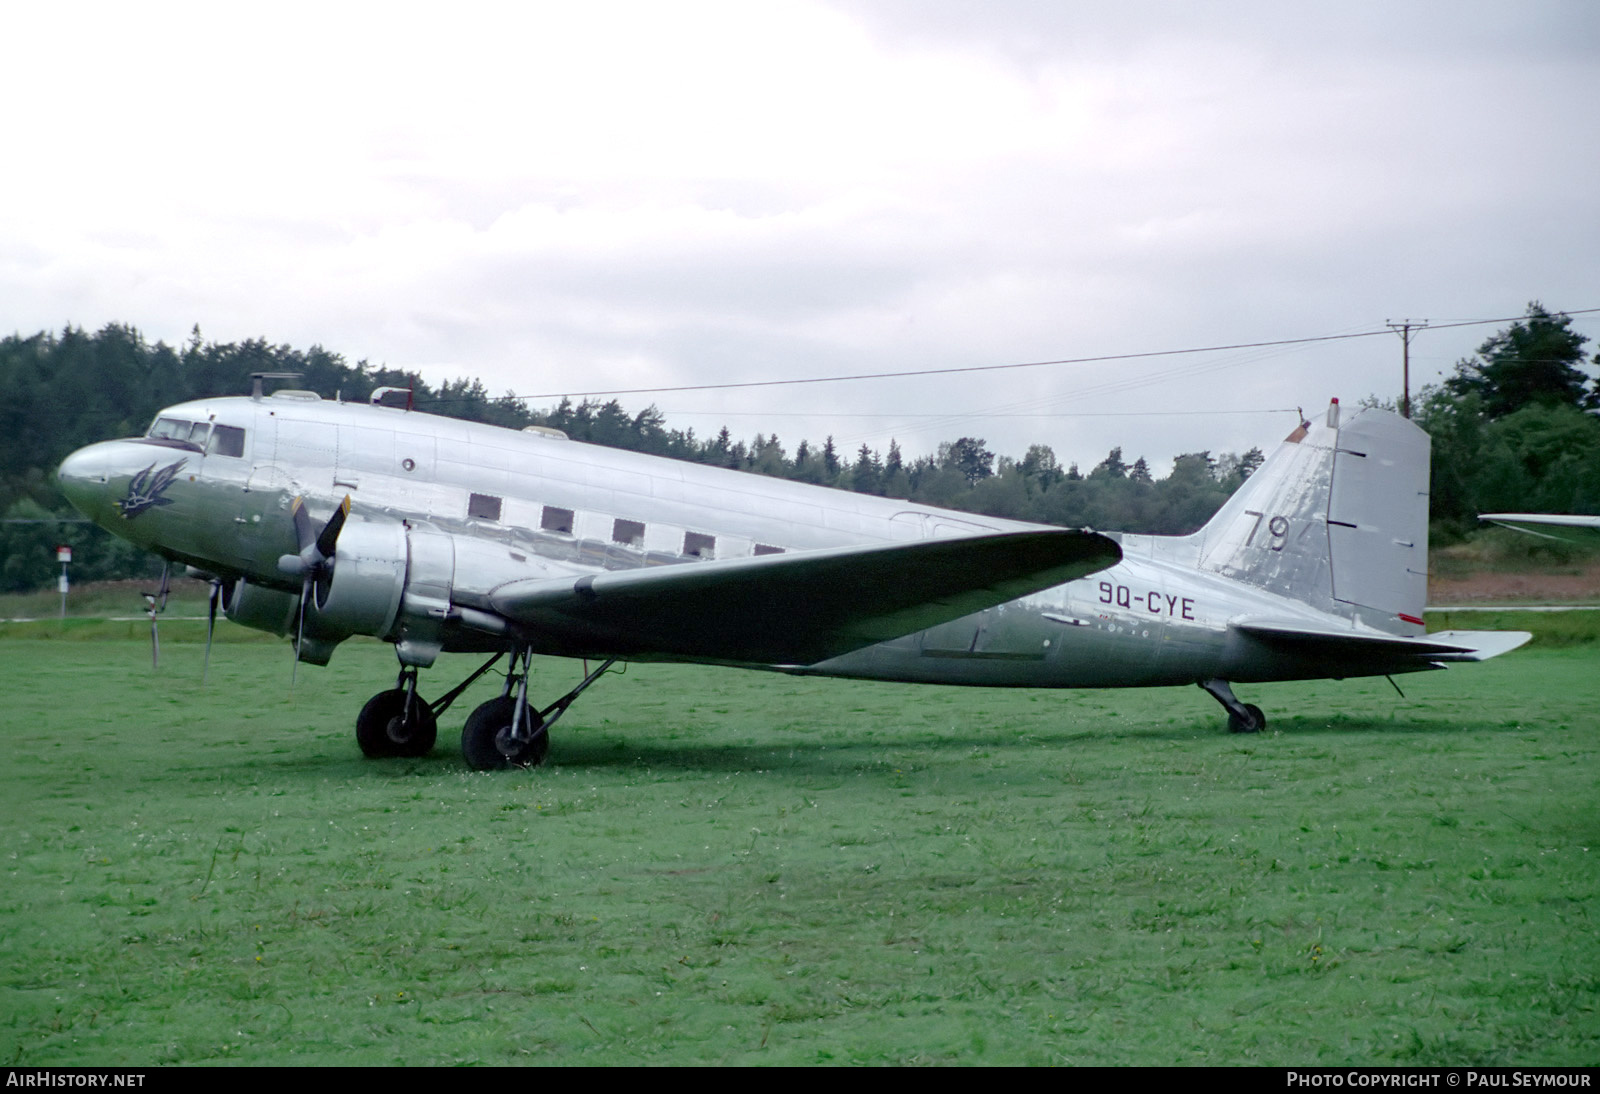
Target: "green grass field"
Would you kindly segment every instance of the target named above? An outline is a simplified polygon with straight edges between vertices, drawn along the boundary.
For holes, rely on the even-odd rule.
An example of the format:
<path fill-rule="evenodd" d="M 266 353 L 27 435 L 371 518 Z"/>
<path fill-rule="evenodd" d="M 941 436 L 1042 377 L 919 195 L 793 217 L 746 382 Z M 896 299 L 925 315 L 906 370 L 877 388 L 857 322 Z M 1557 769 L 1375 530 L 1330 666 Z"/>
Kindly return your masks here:
<path fill-rule="evenodd" d="M 1478 665 L 1400 678 L 1404 700 L 1383 680 L 1241 687 L 1274 724 L 1259 738 L 1227 735 L 1217 705 L 1198 691 L 997 692 L 812 680 L 693 667 L 635 666 L 596 685 L 557 728 L 549 766 L 528 772 L 468 773 L 454 749 L 461 719 L 499 685 L 488 677 L 444 718 L 437 753 L 423 760 L 364 762 L 350 731 L 359 704 L 394 678 L 388 647 L 351 641 L 325 670 L 302 667 L 293 695 L 284 643 L 220 644 L 202 689 L 196 631 L 164 626 L 163 671 L 153 678 L 141 627 L 125 637 L 84 624 L 73 642 L 4 636 L 4 886 L 0 893 L 0 1056 L 6 1064 L 375 1063 L 1597 1064 L 1600 1052 L 1600 679 L 1593 642 L 1563 642 Z M 553 698 L 582 667 L 553 660 L 539 667 L 540 692 Z M 423 680 L 436 695 L 476 662 L 449 656 Z"/>

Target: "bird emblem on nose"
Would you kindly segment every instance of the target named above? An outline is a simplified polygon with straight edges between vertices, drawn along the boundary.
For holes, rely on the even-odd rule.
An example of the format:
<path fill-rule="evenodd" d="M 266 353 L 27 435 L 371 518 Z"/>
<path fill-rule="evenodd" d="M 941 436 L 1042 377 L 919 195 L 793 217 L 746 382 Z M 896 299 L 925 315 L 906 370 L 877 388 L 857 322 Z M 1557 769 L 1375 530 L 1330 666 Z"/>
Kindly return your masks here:
<path fill-rule="evenodd" d="M 186 463 L 187 459 L 180 459 L 158 471 L 153 463 L 134 476 L 130 481 L 126 497 L 115 502 L 125 519 L 130 519 L 151 508 L 171 504 L 171 500 L 162 495 Z"/>

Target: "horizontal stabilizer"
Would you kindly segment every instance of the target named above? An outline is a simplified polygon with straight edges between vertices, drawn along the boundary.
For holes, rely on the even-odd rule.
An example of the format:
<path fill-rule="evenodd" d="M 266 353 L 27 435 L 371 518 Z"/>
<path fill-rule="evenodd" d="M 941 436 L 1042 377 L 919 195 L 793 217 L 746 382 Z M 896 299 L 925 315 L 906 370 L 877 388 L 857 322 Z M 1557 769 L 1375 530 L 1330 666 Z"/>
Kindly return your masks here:
<path fill-rule="evenodd" d="M 1570 542 L 1588 546 L 1600 546 L 1600 516 L 1559 514 L 1528 514 L 1502 513 L 1480 515 L 1480 520 L 1493 522 L 1514 530 L 1543 538 Z"/>
<path fill-rule="evenodd" d="M 1417 664 L 1487 660 L 1521 646 L 1532 637 L 1528 632 L 1490 632 L 1444 631 L 1417 637 L 1406 637 L 1383 634 L 1368 630 L 1358 631 L 1310 626 L 1303 623 L 1280 623 L 1269 621 L 1239 621 L 1232 624 L 1235 629 L 1299 657 L 1317 657 L 1344 663 L 1389 661 Z"/>
<path fill-rule="evenodd" d="M 1487 660 L 1520 647 L 1531 639 L 1531 633 L 1510 631 L 1444 631 L 1431 634 L 1429 638 L 1462 646 L 1466 651 L 1463 655 L 1450 660 L 1479 661 Z"/>
<path fill-rule="evenodd" d="M 1115 564 L 1122 554 L 1114 540 L 1089 531 L 1049 530 L 820 550 L 609 572 L 572 579 L 511 582 L 492 591 L 487 599 L 494 612 L 549 638 L 570 652 L 647 659 L 678 659 L 766 665 L 807 665 L 908 634 L 1082 577 Z"/>

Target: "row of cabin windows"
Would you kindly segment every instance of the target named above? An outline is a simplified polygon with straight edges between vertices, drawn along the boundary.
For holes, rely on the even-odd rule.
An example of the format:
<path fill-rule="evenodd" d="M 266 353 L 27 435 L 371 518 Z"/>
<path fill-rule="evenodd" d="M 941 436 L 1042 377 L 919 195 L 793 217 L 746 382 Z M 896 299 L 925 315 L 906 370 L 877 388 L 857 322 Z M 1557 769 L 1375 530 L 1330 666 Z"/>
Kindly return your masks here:
<path fill-rule="evenodd" d="M 498 496 L 470 493 L 468 504 L 468 518 L 499 522 L 502 514 L 502 499 Z M 542 530 L 567 535 L 573 534 L 575 523 L 575 511 L 553 506 L 543 506 L 540 525 Z M 618 518 L 613 521 L 612 541 L 620 545 L 636 548 L 643 548 L 646 527 L 643 522 Z M 712 535 L 690 531 L 685 533 L 682 552 L 686 556 L 707 559 L 715 558 L 716 538 Z M 754 546 L 754 555 L 784 554 L 784 548 L 760 543 Z"/>
<path fill-rule="evenodd" d="M 159 417 L 148 430 L 146 436 L 152 439 L 175 442 L 193 447 L 209 455 L 218 455 L 232 457 L 242 457 L 244 452 L 245 429 L 223 425 L 212 426 L 209 421 L 197 422 L 167 417 Z"/>

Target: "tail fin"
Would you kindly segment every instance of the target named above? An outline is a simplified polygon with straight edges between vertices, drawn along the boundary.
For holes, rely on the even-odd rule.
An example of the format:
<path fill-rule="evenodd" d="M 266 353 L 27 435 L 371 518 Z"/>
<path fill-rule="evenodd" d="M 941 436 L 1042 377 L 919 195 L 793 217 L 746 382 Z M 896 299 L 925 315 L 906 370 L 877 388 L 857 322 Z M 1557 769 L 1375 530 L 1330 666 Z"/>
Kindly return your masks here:
<path fill-rule="evenodd" d="M 1340 422 L 1340 406 L 1334 400 L 1323 423 L 1302 423 L 1191 540 L 1198 549 L 1197 566 L 1398 635 L 1422 634 L 1426 589 L 1430 439 L 1422 430 L 1394 413 L 1368 408 Z"/>

